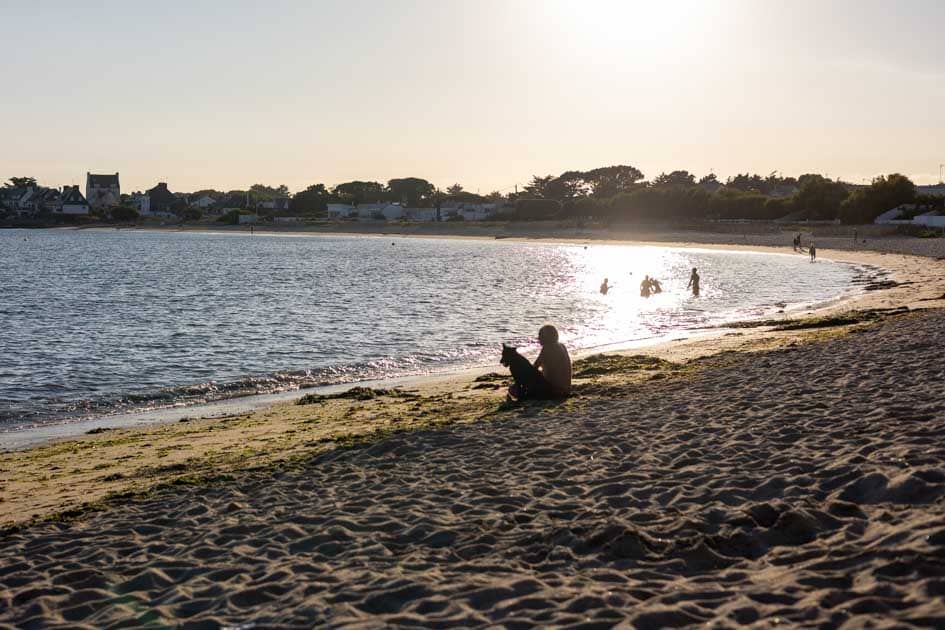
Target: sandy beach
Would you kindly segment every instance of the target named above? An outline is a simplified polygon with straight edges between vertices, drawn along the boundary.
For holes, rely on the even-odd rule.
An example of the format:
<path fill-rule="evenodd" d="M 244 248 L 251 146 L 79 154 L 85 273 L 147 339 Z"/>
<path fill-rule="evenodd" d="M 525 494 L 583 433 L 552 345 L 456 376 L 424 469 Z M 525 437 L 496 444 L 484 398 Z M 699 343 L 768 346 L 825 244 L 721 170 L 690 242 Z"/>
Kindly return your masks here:
<path fill-rule="evenodd" d="M 12 627 L 296 627 L 362 625 L 641 627 L 769 625 L 841 627 L 945 626 L 945 363 L 945 268 L 943 239 L 872 238 L 855 246 L 847 235 L 817 235 L 821 256 L 889 270 L 882 282 L 853 301 L 812 313 L 806 321 L 783 320 L 724 330 L 702 339 L 674 341 L 636 353 L 586 357 L 576 364 L 576 396 L 561 404 L 504 405 L 505 374 L 464 375 L 394 390 L 367 390 L 282 404 L 248 414 L 102 432 L 0 455 L 0 623 Z M 640 234 L 643 241 L 789 252 L 783 233 Z"/>

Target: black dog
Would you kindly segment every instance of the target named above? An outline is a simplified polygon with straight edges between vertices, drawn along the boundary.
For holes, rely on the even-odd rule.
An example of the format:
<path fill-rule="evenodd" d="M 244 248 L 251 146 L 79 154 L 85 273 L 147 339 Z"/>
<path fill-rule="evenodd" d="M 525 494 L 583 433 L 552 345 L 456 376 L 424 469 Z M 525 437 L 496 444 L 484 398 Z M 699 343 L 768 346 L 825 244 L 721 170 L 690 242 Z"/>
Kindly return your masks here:
<path fill-rule="evenodd" d="M 552 387 L 538 370 L 524 357 L 518 353 L 516 348 L 503 343 L 500 363 L 509 368 L 514 381 L 517 393 L 516 397 L 521 400 L 530 399 L 549 399 L 554 397 Z"/>

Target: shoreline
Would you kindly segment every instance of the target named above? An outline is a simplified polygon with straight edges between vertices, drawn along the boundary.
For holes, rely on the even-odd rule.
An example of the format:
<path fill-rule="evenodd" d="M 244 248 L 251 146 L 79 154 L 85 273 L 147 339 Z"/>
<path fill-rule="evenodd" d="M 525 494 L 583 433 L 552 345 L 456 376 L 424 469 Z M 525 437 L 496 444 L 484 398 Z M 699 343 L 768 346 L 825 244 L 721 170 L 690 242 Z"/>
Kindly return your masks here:
<path fill-rule="evenodd" d="M 0 625 L 105 627 L 113 624 L 218 627 L 269 627 L 442 625 L 669 626 L 943 624 L 942 563 L 945 555 L 945 409 L 941 388 L 945 317 L 945 261 L 897 254 L 857 252 L 843 255 L 892 272 L 849 305 L 718 330 L 705 338 L 673 340 L 638 352 L 608 352 L 575 360 L 575 394 L 565 401 L 506 405 L 504 370 L 420 382 L 394 389 L 357 387 L 328 396 L 311 395 L 251 412 L 90 434 L 0 456 Z"/>
<path fill-rule="evenodd" d="M 216 414 L 205 414 L 195 407 L 168 411 L 165 422 L 114 426 L 114 419 L 105 417 L 83 427 L 82 435 L 61 436 L 17 450 L 0 452 L 0 492 L 0 524 L 11 525 L 43 518 L 116 494 L 136 492 L 197 474 L 240 470 L 247 460 L 237 454 L 250 449 L 264 466 L 308 456 L 322 449 L 375 434 L 380 426 L 418 429 L 428 425 L 423 417 L 403 418 L 409 411 L 394 412 L 378 404 L 351 423 L 341 408 L 350 412 L 355 406 L 330 402 L 332 420 L 315 427 L 306 425 L 294 400 L 315 391 L 338 392 L 359 385 L 346 384 L 325 388 L 291 391 L 249 400 L 238 398 L 234 409 L 222 404 Z M 726 353 L 770 350 L 846 332 L 868 324 L 866 320 L 852 324 L 816 326 L 810 330 L 775 331 L 771 323 L 818 318 L 828 319 L 849 312 L 889 311 L 902 308 L 923 309 L 945 305 L 945 262 L 910 256 L 858 251 L 829 253 L 826 258 L 888 270 L 887 288 L 864 292 L 814 311 L 780 314 L 768 320 L 765 326 L 744 325 L 711 331 L 697 337 L 685 337 L 627 350 L 605 350 L 606 357 L 642 354 L 685 367 Z M 479 417 L 500 403 L 492 391 L 474 390 L 477 377 L 490 368 L 469 368 L 461 372 L 366 383 L 375 390 L 396 387 L 413 392 L 429 405 L 444 405 L 452 392 L 467 392 L 469 400 L 457 405 L 452 421 L 466 422 Z M 708 248 L 790 254 L 792 250 L 738 244 L 712 245 Z M 707 248 L 704 243 L 680 242 L 673 246 Z M 491 371 L 505 372 L 495 365 Z M 144 451 L 135 445 L 148 444 Z"/>
<path fill-rule="evenodd" d="M 90 431 L 129 428 L 161 423 L 172 423 L 191 416 L 217 417 L 254 412 L 309 392 L 328 393 L 360 385 L 385 388 L 433 381 L 468 378 L 489 369 L 488 365 L 451 367 L 422 374 L 411 374 L 242 395 L 194 403 L 182 402 L 145 410 L 121 409 L 102 415 L 41 424 L 0 433 L 0 452 L 28 448 L 64 439 L 75 439 Z M 640 350 L 671 342 L 676 338 L 713 337 L 715 327 L 673 331 L 666 334 L 614 342 L 572 351 L 576 358 L 596 352 L 622 352 L 632 349 Z M 667 247 L 708 251 L 739 251 L 788 256 L 797 254 L 784 248 L 735 244 L 724 245 L 695 243 L 689 241 L 663 242 L 628 240 L 607 240 L 605 244 L 647 247 Z M 834 298 L 811 308 L 798 305 L 784 313 L 760 315 L 750 319 L 765 319 L 824 314 L 855 307 L 862 297 L 854 293 Z M 879 278 L 892 273 L 879 266 L 886 261 L 873 258 L 865 263 L 861 252 L 853 256 L 842 252 L 840 258 L 821 257 L 824 262 L 835 262 L 872 270 Z M 542 237 L 541 242 L 573 243 L 581 240 L 549 238 Z M 440 238 L 435 236 L 415 235 L 409 238 Z M 488 238 L 454 235 L 449 238 Z M 312 236 L 307 231 L 292 236 Z M 360 235 L 374 238 L 383 235 Z M 87 228 L 95 231 L 108 228 Z"/>

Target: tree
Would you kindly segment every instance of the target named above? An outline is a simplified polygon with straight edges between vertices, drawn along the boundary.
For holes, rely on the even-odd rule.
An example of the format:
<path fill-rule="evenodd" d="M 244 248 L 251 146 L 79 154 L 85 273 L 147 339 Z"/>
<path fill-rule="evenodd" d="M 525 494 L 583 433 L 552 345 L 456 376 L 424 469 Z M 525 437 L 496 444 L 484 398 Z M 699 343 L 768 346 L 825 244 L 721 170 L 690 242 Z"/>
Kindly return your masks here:
<path fill-rule="evenodd" d="M 709 173 L 701 178 L 698 182 L 699 186 L 714 185 L 721 185 L 715 173 Z"/>
<path fill-rule="evenodd" d="M 181 218 L 185 220 L 192 221 L 196 221 L 202 218 L 203 214 L 199 208 L 192 207 L 188 207 L 181 211 Z"/>
<path fill-rule="evenodd" d="M 314 213 L 324 212 L 327 208 L 327 202 L 329 197 L 329 193 L 324 184 L 316 184 L 308 187 L 304 190 L 294 195 L 290 204 L 290 209 L 297 212 Z"/>
<path fill-rule="evenodd" d="M 32 177 L 11 177 L 8 184 L 6 184 L 7 187 L 18 188 L 24 188 L 33 187 L 37 186 L 37 180 Z"/>
<path fill-rule="evenodd" d="M 267 200 L 279 198 L 284 198 L 289 196 L 289 189 L 284 185 L 280 185 L 277 187 L 272 187 L 260 184 L 255 184 L 250 187 L 250 192 L 255 200 Z"/>
<path fill-rule="evenodd" d="M 750 174 L 746 173 L 737 175 L 728 179 L 726 183 L 726 187 L 731 188 L 745 192 L 753 192 L 760 193 L 764 191 L 765 187 L 765 180 L 756 174 Z"/>
<path fill-rule="evenodd" d="M 364 203 L 373 203 L 379 201 L 385 197 L 385 193 L 384 186 L 378 182 L 358 181 L 352 181 L 336 185 L 332 190 L 332 194 L 341 202 L 357 205 Z"/>
<path fill-rule="evenodd" d="M 530 183 L 524 186 L 524 193 L 529 197 L 537 199 L 546 198 L 546 193 L 548 186 L 554 178 L 551 174 L 543 177 L 535 176 L 534 175 Z"/>
<path fill-rule="evenodd" d="M 840 211 L 840 219 L 846 223 L 870 223 L 881 214 L 900 205 L 914 202 L 916 197 L 914 183 L 905 176 L 897 173 L 886 176 L 879 176 L 874 179 L 869 187 L 855 191 L 844 203 Z"/>
<path fill-rule="evenodd" d="M 695 185 L 695 177 L 687 171 L 683 170 L 676 170 L 668 174 L 662 173 L 653 180 L 653 186 L 675 186 L 690 187 Z"/>
<path fill-rule="evenodd" d="M 399 201 L 407 207 L 426 207 L 432 204 L 434 200 L 436 189 L 433 184 L 426 180 L 421 178 L 407 177 L 409 178 L 392 179 L 388 181 L 387 190 L 390 197 L 393 201 Z"/>
<path fill-rule="evenodd" d="M 583 172 L 579 171 L 566 171 L 548 183 L 545 189 L 545 197 L 561 201 L 565 201 L 582 197 L 588 196 L 593 188 Z"/>
<path fill-rule="evenodd" d="M 644 177 L 643 173 L 635 167 L 627 165 L 614 165 L 616 166 L 603 167 L 584 172 L 584 179 L 590 184 L 593 197 L 606 198 L 622 193 L 630 192 L 639 187 Z"/>
<path fill-rule="evenodd" d="M 849 193 L 846 185 L 841 182 L 833 181 L 818 175 L 806 175 L 798 179 L 804 181 L 794 199 L 794 210 L 803 212 L 803 218 L 813 220 L 832 220 L 839 217 L 841 205 L 847 198 Z"/>
<path fill-rule="evenodd" d="M 464 187 L 457 182 L 446 189 L 447 195 L 452 197 L 457 196 L 464 192 Z"/>

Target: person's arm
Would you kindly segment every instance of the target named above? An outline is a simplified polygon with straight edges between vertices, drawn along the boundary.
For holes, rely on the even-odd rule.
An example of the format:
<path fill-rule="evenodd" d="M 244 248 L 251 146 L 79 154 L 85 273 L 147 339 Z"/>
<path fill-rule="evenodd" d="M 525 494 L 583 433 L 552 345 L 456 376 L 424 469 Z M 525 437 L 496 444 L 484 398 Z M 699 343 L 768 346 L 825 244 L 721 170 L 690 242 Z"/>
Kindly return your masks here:
<path fill-rule="evenodd" d="M 542 367 L 546 359 L 544 346 L 539 354 L 534 363 L 534 367 L 540 370 Z"/>

